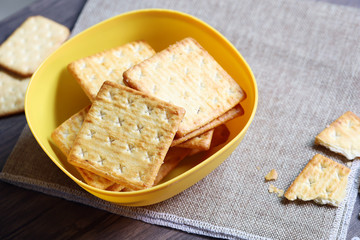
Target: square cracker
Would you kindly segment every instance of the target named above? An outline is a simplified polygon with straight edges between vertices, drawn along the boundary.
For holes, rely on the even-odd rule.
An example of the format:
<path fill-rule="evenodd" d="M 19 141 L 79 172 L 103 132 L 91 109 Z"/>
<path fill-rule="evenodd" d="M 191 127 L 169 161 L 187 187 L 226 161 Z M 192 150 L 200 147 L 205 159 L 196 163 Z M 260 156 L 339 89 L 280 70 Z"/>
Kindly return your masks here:
<path fill-rule="evenodd" d="M 10 36 L 0 47 L 0 65 L 11 71 L 26 77 L 32 75 L 44 59 L 64 42 L 68 37 L 70 32 L 68 28 L 47 18 L 40 16 L 33 16 L 25 20 L 23 24 L 13 32 Z"/>
<path fill-rule="evenodd" d="M 24 110 L 24 103 L 26 90 L 29 82 L 31 78 L 26 78 L 20 77 L 5 71 L 0 70 L 0 116 L 5 116 L 25 111 Z"/>
<path fill-rule="evenodd" d="M 332 151 L 341 154 L 347 158 L 348 160 L 352 160 L 360 156 L 360 118 L 353 113 L 348 111 L 332 123 L 321 132 L 315 137 L 315 144 L 321 145 L 326 147 Z"/>
<path fill-rule="evenodd" d="M 95 54 L 75 61 L 68 65 L 68 69 L 76 79 L 90 100 L 93 101 L 104 81 L 112 81 L 124 85 L 123 80 L 123 72 L 132 66 L 154 55 L 156 53 L 149 44 L 144 41 L 136 41 Z"/>
<path fill-rule="evenodd" d="M 184 109 L 160 100 L 124 86 L 112 82 L 106 81 L 101 88 L 89 111 L 69 153 L 68 161 L 72 164 L 90 171 L 124 186 L 130 189 L 135 190 L 151 187 L 183 117 L 185 113 Z"/>
<path fill-rule="evenodd" d="M 287 199 L 292 201 L 298 199 L 305 201 L 313 200 L 319 204 L 329 204 L 334 206 L 338 206 L 342 202 L 346 195 L 346 190 L 350 169 L 345 166 L 334 161 L 319 154 L 316 154 L 308 163 L 284 194 Z"/>
<path fill-rule="evenodd" d="M 186 112 L 185 116 L 177 132 L 177 136 L 181 137 L 205 125 L 228 111 L 245 98 L 245 94 L 238 84 L 231 77 L 214 59 L 201 45 L 191 38 L 185 38 L 156 54 L 152 57 L 136 65 L 124 72 L 124 81 L 126 85 L 184 108 Z"/>
<path fill-rule="evenodd" d="M 65 121 L 53 131 L 51 137 L 58 148 L 62 151 L 65 156 L 68 156 L 77 135 L 80 130 L 90 106 L 89 106 L 82 109 L 78 112 Z M 190 151 L 189 149 L 170 148 L 165 157 L 164 162 L 161 166 L 154 183 L 155 184 L 159 183 L 169 172 L 177 166 L 179 162 L 187 156 Z M 124 188 L 123 186 L 93 173 L 87 170 L 80 168 L 76 168 L 79 172 L 87 184 L 97 188 L 112 191 L 120 191 Z"/>

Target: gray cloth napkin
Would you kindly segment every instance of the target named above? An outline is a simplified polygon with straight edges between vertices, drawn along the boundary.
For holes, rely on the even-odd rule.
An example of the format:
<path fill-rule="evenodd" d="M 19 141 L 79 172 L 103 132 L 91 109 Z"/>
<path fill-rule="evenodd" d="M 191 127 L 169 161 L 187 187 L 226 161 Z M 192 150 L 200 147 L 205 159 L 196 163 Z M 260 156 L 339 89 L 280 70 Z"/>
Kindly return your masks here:
<path fill-rule="evenodd" d="M 273 168 L 277 169 L 280 178 L 271 184 L 286 190 L 304 166 L 317 152 L 345 164 L 345 158 L 313 144 L 314 138 L 324 127 L 349 110 L 360 116 L 359 94 L 360 90 L 360 12 L 355 9 L 317 2 L 295 1 L 228 0 L 224 1 L 168 1 L 164 0 L 134 1 L 89 0 L 84 9 L 73 31 L 73 35 L 105 19 L 127 11 L 144 8 L 163 8 L 179 10 L 194 15 L 214 27 L 230 40 L 248 62 L 256 78 L 259 90 L 259 104 L 255 118 L 244 139 L 228 159 L 204 179 L 183 192 L 161 203 L 145 207 L 131 208 L 109 203 L 90 195 L 75 184 L 53 164 L 37 144 L 28 127 L 26 127 L 0 175 L 2 179 L 11 183 L 89 205 L 125 216 L 198 234 L 231 239 L 241 238 L 252 239 L 328 239 L 345 238 L 359 183 L 360 161 L 356 159 L 352 164 L 346 199 L 338 208 L 317 205 L 313 203 L 288 202 L 267 191 L 270 183 L 264 182 L 264 176 Z"/>

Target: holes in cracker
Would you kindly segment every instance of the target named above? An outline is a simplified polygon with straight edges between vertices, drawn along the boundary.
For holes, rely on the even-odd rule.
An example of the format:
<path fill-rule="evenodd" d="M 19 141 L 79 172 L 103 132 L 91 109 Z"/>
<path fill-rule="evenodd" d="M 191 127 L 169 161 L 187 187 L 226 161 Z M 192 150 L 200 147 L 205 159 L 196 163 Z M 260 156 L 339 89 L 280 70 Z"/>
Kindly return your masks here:
<path fill-rule="evenodd" d="M 353 128 L 352 127 L 354 124 L 350 119 L 347 124 L 348 129 L 349 128 Z"/>
<path fill-rule="evenodd" d="M 218 98 L 216 97 L 213 99 L 213 103 L 216 104 L 218 103 Z"/>
<path fill-rule="evenodd" d="M 121 58 L 123 55 L 123 51 L 121 50 L 117 50 L 119 51 L 114 51 L 113 53 L 116 57 Z"/>
<path fill-rule="evenodd" d="M 107 94 L 105 96 L 106 99 L 110 101 L 113 101 L 114 97 L 115 94 L 111 91 L 107 92 Z"/>
<path fill-rule="evenodd" d="M 151 163 L 154 156 L 154 154 L 149 154 L 147 151 L 145 155 L 145 160 L 146 160 L 150 163 Z"/>
<path fill-rule="evenodd" d="M 140 182 L 142 181 L 142 174 L 139 172 L 135 175 L 134 180 Z"/>
<path fill-rule="evenodd" d="M 308 181 L 309 186 L 311 187 L 315 182 L 315 180 L 311 178 L 309 178 Z"/>
<path fill-rule="evenodd" d="M 89 130 L 86 136 L 90 139 L 92 139 L 96 133 L 97 132 L 93 130 Z"/>
<path fill-rule="evenodd" d="M 155 139 L 159 142 L 160 142 L 163 136 L 163 134 L 158 132 L 157 133 Z"/>
<path fill-rule="evenodd" d="M 131 144 L 127 144 L 126 147 L 126 151 L 130 153 L 133 153 L 135 150 L 135 146 Z"/>
<path fill-rule="evenodd" d="M 141 51 L 142 47 L 141 45 L 137 44 L 138 45 L 133 46 L 135 45 L 131 45 L 131 49 L 132 48 L 134 52 L 139 53 Z"/>
<path fill-rule="evenodd" d="M 341 181 L 343 177 L 338 171 L 337 174 L 336 174 L 339 181 Z"/>
<path fill-rule="evenodd" d="M 213 79 L 216 81 L 219 81 L 221 78 L 220 74 L 217 72 L 216 72 Z"/>
<path fill-rule="evenodd" d="M 203 108 L 199 107 L 196 112 L 196 114 L 200 114 L 198 113 L 202 112 L 202 109 Z"/>
<path fill-rule="evenodd" d="M 119 164 L 117 168 L 116 167 L 115 172 L 117 172 L 121 174 L 124 172 L 125 167 L 123 165 Z"/>
<path fill-rule="evenodd" d="M 163 113 L 163 120 L 168 123 L 169 123 L 170 120 L 167 112 L 165 110 Z"/>
<path fill-rule="evenodd" d="M 115 122 L 115 126 L 116 125 L 120 127 L 123 126 L 124 120 L 122 118 L 118 117 L 117 118 Z"/>
<path fill-rule="evenodd" d="M 68 138 L 70 134 L 69 129 L 66 129 L 63 133 L 62 131 L 62 135 L 64 139 Z"/>
<path fill-rule="evenodd" d="M 107 143 L 110 145 L 112 145 L 116 139 L 109 136 L 107 139 Z"/>
<path fill-rule="evenodd" d="M 135 131 L 139 133 L 140 135 L 142 131 L 144 127 L 144 126 L 140 124 L 139 124 L 135 126 Z"/>
<path fill-rule="evenodd" d="M 171 62 L 175 62 L 177 58 L 176 54 L 173 54 L 173 56 L 172 54 L 170 58 Z"/>
<path fill-rule="evenodd" d="M 101 166 L 103 166 L 104 165 L 105 157 L 104 157 L 100 155 L 98 155 L 98 158 L 97 163 Z"/>
<path fill-rule="evenodd" d="M 171 85 L 172 84 L 174 83 L 173 78 L 172 76 L 168 76 L 168 81 Z"/>
<path fill-rule="evenodd" d="M 95 60 L 95 63 L 96 61 L 99 65 L 100 64 L 104 63 L 105 59 L 103 56 L 101 57 L 93 59 Z"/>
<path fill-rule="evenodd" d="M 327 195 L 331 194 L 333 191 L 331 189 L 327 188 L 326 187 L 326 191 L 325 189 Z"/>
<path fill-rule="evenodd" d="M 128 107 L 131 107 L 134 102 L 134 100 L 130 98 L 126 98 L 126 102 L 125 102 Z"/>
<path fill-rule="evenodd" d="M 342 136 L 335 130 L 333 132 L 332 130 L 331 137 L 335 140 L 336 140 L 340 137 Z"/>
<path fill-rule="evenodd" d="M 104 113 L 101 109 L 98 113 L 98 118 L 102 120 L 104 119 L 106 115 L 105 112 Z"/>
<path fill-rule="evenodd" d="M 142 70 L 140 69 L 138 72 L 138 79 L 142 79 L 140 78 L 144 77 L 144 74 Z"/>
<path fill-rule="evenodd" d="M 153 108 L 147 105 L 146 105 L 144 113 L 145 113 L 145 114 L 150 116 L 153 110 Z"/>
<path fill-rule="evenodd" d="M 85 158 L 87 154 L 87 151 L 80 147 L 79 149 L 78 156 L 81 158 Z"/>
<path fill-rule="evenodd" d="M 235 93 L 233 89 L 231 88 L 232 87 L 228 88 L 228 94 L 231 95 Z"/>
<path fill-rule="evenodd" d="M 326 166 L 324 164 L 320 163 L 319 165 L 320 171 L 324 171 L 326 168 Z"/>

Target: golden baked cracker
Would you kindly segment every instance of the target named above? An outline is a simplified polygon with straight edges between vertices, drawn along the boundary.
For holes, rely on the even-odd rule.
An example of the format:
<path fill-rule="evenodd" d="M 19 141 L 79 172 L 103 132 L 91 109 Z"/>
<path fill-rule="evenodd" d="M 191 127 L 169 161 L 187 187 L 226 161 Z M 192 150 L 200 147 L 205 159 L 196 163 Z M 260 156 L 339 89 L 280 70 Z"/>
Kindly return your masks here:
<path fill-rule="evenodd" d="M 166 49 L 156 54 L 152 57 L 136 65 L 124 72 L 124 81 L 127 86 L 157 97 L 178 106 L 182 107 L 187 111 L 177 133 L 177 137 L 182 137 L 214 120 L 232 108 L 245 98 L 245 94 L 241 88 L 221 66 L 215 61 L 213 57 L 192 38 L 186 38 L 170 46 Z"/>
<path fill-rule="evenodd" d="M 209 123 L 202 127 L 182 137 L 176 138 L 173 141 L 171 146 L 175 146 L 190 139 L 218 126 L 244 114 L 244 111 L 240 104 L 239 104 L 234 107 L 219 117 L 213 120 Z"/>
<path fill-rule="evenodd" d="M 70 32 L 68 28 L 60 24 L 42 16 L 33 16 L 25 20 L 23 24 L 13 32 L 10 36 L 0 47 L 0 65 L 11 71 L 26 77 L 32 75 L 41 63 L 42 61 L 64 42 L 68 37 Z"/>
<path fill-rule="evenodd" d="M 51 137 L 57 147 L 63 152 L 65 156 L 68 156 L 77 135 L 80 130 L 86 115 L 90 107 L 91 106 L 87 106 L 75 114 L 65 121 L 52 132 Z M 117 184 L 114 186 L 115 183 L 107 179 L 97 175 L 93 173 L 82 168 L 76 167 L 76 168 L 87 184 L 94 187 L 101 189 L 108 189 L 113 186 L 111 189 L 119 189 L 120 192 L 123 187 Z"/>
<path fill-rule="evenodd" d="M 25 111 L 24 110 L 24 102 L 26 90 L 29 82 L 31 78 L 26 78 L 20 77 L 8 72 L 0 70 L 0 116 L 5 116 Z"/>
<path fill-rule="evenodd" d="M 175 146 L 177 147 L 194 149 L 198 149 L 204 151 L 205 151 L 211 148 L 210 147 L 214 131 L 214 129 L 212 129 L 208 131 L 190 139 L 184 142 L 177 145 Z"/>
<path fill-rule="evenodd" d="M 338 206 L 342 202 L 346 195 L 346 190 L 350 169 L 345 166 L 317 153 L 308 163 L 284 194 L 287 199 L 292 201 L 298 199 L 305 201 L 313 200 L 319 204 L 329 204 L 334 206 Z"/>
<path fill-rule="evenodd" d="M 110 81 L 105 81 L 93 103 L 76 138 L 67 160 L 72 164 L 90 171 L 111 180 L 128 188 L 135 190 L 147 188 L 152 186 L 158 171 L 170 146 L 172 140 L 185 113 L 184 109 L 181 108 L 140 92 Z"/>
<path fill-rule="evenodd" d="M 77 134 L 79 132 L 86 115 L 90 107 L 90 105 L 72 116 L 64 122 L 54 130 L 51 136 L 54 142 L 59 148 L 67 157 L 72 147 Z M 176 167 L 181 160 L 187 156 L 191 149 L 177 149 L 175 146 L 174 148 L 170 148 L 165 157 L 164 162 L 161 166 L 157 176 L 154 184 L 156 184 L 162 180 L 170 171 Z M 84 169 L 80 168 L 76 168 L 79 172 L 87 184 L 100 189 L 105 189 L 109 191 L 121 191 L 124 187 L 109 180 Z"/>
<path fill-rule="evenodd" d="M 347 159 L 352 160 L 360 156 L 360 118 L 353 113 L 348 111 L 332 123 L 315 137 L 315 144 L 321 145 L 326 147 L 332 151 L 340 154 L 346 157 Z"/>
<path fill-rule="evenodd" d="M 93 101 L 104 81 L 112 81 L 123 85 L 123 72 L 132 66 L 154 55 L 156 53 L 149 44 L 144 41 L 136 41 L 101 52 L 75 61 L 68 65 L 68 69 L 76 79 L 88 97 Z"/>

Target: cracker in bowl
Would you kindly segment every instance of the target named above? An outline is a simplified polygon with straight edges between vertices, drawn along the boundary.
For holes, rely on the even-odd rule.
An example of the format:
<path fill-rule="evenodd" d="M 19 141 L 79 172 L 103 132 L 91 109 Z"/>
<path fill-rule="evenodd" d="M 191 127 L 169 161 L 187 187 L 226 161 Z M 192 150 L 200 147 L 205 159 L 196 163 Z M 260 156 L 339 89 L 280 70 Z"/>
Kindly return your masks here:
<path fill-rule="evenodd" d="M 162 163 L 183 117 L 185 113 L 184 109 L 160 100 L 156 98 L 113 82 L 106 81 L 101 88 L 86 116 L 83 124 L 76 138 L 68 157 L 68 161 L 75 166 L 83 168 L 103 177 L 122 185 L 127 188 L 134 190 L 144 189 L 152 186 Z"/>
<path fill-rule="evenodd" d="M 177 131 L 177 137 L 182 137 L 204 126 L 222 115 L 234 107 L 246 97 L 245 93 L 237 83 L 198 42 L 191 38 L 186 38 L 178 42 L 159 52 L 152 57 L 136 65 L 124 72 L 124 83 L 128 86 L 176 105 L 182 107 L 186 110 L 186 114 Z M 198 135 L 211 129 L 207 129 L 197 134 Z"/>

